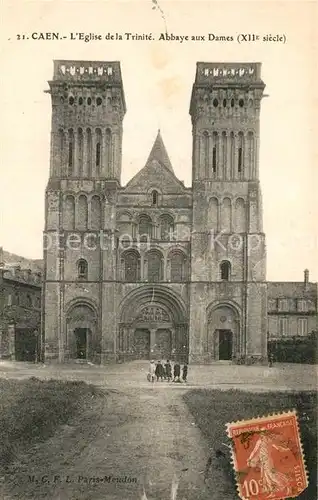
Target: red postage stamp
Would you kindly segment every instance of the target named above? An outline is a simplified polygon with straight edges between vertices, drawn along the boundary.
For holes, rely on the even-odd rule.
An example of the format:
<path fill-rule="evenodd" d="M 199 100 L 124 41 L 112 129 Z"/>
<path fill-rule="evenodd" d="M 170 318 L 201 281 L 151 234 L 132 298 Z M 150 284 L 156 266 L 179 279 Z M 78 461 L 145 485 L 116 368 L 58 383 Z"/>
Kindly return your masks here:
<path fill-rule="evenodd" d="M 264 500 L 270 499 L 279 500 L 298 497 L 307 487 L 308 482 L 300 437 L 296 412 L 292 411 L 284 413 L 242 421 L 234 422 L 227 424 L 227 432 L 232 444 L 232 453 L 239 497 L 244 500 Z"/>

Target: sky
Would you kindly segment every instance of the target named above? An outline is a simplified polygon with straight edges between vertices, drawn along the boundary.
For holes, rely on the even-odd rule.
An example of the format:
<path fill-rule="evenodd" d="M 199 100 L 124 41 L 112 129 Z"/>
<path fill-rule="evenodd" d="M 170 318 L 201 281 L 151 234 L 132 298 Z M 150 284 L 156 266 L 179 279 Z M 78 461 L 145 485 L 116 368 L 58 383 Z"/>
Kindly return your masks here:
<path fill-rule="evenodd" d="M 0 244 L 6 250 L 30 258 L 42 258 L 42 233 L 44 225 L 44 194 L 49 171 L 51 105 L 47 82 L 53 75 L 53 59 L 62 59 L 120 61 L 127 107 L 124 125 L 122 183 L 126 183 L 145 164 L 159 127 L 176 175 L 187 186 L 191 186 L 191 154 L 192 142 L 189 106 L 197 61 L 214 62 L 261 62 L 266 98 L 262 100 L 260 143 L 260 178 L 263 195 L 264 223 L 267 245 L 267 279 L 277 281 L 302 281 L 304 268 L 309 268 L 311 281 L 318 281 L 318 237 L 317 114 L 318 6 L 318 2 L 230 1 L 134 1 L 18 0 L 14 1 L 2 0 L 0 106 L 0 166 L 1 170 L 0 225 Z M 107 33 L 153 34 L 154 40 L 105 40 Z M 157 40 L 166 29 L 170 35 L 204 35 L 205 41 L 179 41 Z M 89 42 L 70 40 L 70 33 L 101 34 L 103 39 Z M 58 32 L 67 38 L 60 40 L 32 40 L 32 33 Z M 258 35 L 261 40 L 237 43 L 238 33 Z M 262 42 L 264 35 L 285 35 L 285 42 Z M 208 41 L 209 35 L 233 37 L 233 41 Z"/>

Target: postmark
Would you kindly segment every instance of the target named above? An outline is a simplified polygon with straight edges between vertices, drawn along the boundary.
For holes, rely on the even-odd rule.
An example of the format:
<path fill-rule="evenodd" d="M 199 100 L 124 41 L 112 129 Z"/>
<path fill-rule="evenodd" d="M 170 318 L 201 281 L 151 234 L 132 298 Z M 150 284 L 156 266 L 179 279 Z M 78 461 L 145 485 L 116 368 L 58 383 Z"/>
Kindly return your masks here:
<path fill-rule="evenodd" d="M 269 499 L 279 500 L 298 497 L 308 486 L 307 473 L 302 448 L 296 410 L 252 419 L 234 422 L 227 424 L 227 434 L 231 440 L 233 464 L 236 475 L 236 481 L 239 497 L 243 500 L 265 500 Z"/>

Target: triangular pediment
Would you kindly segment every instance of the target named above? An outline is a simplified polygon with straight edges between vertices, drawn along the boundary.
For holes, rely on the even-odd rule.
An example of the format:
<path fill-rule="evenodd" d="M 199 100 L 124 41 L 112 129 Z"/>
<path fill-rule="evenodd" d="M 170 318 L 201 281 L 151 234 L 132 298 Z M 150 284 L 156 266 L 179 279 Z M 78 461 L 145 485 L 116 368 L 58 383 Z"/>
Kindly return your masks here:
<path fill-rule="evenodd" d="M 164 144 L 160 131 L 159 129 L 154 143 L 146 164 L 147 165 L 153 161 L 156 161 L 163 165 L 169 170 L 173 173 L 174 173 L 172 165 Z"/>
<path fill-rule="evenodd" d="M 159 130 L 157 136 L 152 148 L 145 166 L 130 180 L 124 189 L 125 192 L 143 192 L 151 187 L 157 186 L 162 192 L 171 193 L 182 192 L 186 189 L 181 181 L 175 176 L 172 165 L 162 139 L 160 132 Z"/>

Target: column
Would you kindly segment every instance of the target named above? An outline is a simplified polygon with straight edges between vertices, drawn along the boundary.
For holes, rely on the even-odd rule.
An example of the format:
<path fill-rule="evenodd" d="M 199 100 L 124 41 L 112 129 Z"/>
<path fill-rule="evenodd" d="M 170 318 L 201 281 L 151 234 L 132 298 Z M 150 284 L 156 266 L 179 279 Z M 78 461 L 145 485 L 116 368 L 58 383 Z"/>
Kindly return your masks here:
<path fill-rule="evenodd" d="M 239 178 L 238 173 L 238 135 L 236 131 L 234 133 L 234 150 L 233 169 L 233 179 L 236 180 Z"/>
<path fill-rule="evenodd" d="M 231 139 L 230 132 L 228 129 L 226 132 L 226 159 L 225 178 L 227 180 L 231 180 L 231 165 L 232 161 L 231 156 Z"/>
<path fill-rule="evenodd" d="M 174 356 L 176 351 L 176 332 L 174 327 L 170 329 L 171 331 L 171 356 L 172 360 L 174 360 Z"/>
<path fill-rule="evenodd" d="M 75 128 L 73 132 L 74 136 L 74 145 L 73 149 L 74 153 L 73 164 L 73 176 L 78 177 L 79 175 L 79 163 L 78 159 L 79 157 L 79 153 L 78 149 L 79 147 L 79 142 L 78 138 L 79 136 L 77 128 L 76 130 Z"/>
<path fill-rule="evenodd" d="M 112 178 L 117 177 L 117 169 L 116 154 L 117 138 L 117 134 L 113 133 L 112 132 L 111 139 L 111 151 L 110 162 L 109 166 L 105 167 L 107 168 L 107 177 L 108 177 Z"/>
<path fill-rule="evenodd" d="M 146 261 L 145 256 L 143 252 L 141 252 L 140 255 L 140 280 L 143 281 L 146 279 L 147 274 L 145 272 L 146 270 L 145 265 L 146 267 L 145 259 Z"/>
<path fill-rule="evenodd" d="M 96 132 L 94 131 L 92 131 L 92 139 L 91 164 L 91 175 L 92 177 L 96 177 L 96 136 Z"/>
<path fill-rule="evenodd" d="M 218 133 L 216 148 L 217 146 L 217 178 L 219 179 L 223 179 L 224 177 L 223 155 L 222 139 L 222 135 L 221 130 L 219 134 Z"/>
<path fill-rule="evenodd" d="M 208 172 L 206 176 L 208 178 L 210 178 L 214 176 L 213 171 L 213 145 L 214 147 L 213 140 L 213 136 L 211 135 L 209 135 L 208 140 Z M 217 167 L 218 169 L 218 164 Z"/>
<path fill-rule="evenodd" d="M 154 356 L 155 352 L 156 336 L 156 329 L 150 329 L 150 355 L 151 357 Z"/>
<path fill-rule="evenodd" d="M 129 354 L 131 353 L 134 342 L 134 328 L 130 327 L 128 327 L 126 331 L 126 337 L 127 335 L 126 342 L 125 346 L 126 344 L 127 351 Z"/>
<path fill-rule="evenodd" d="M 193 135 L 193 141 L 194 161 L 194 178 L 196 179 L 200 178 L 200 171 L 202 164 L 200 160 L 200 153 L 201 149 L 200 138 L 198 134 Z"/>
<path fill-rule="evenodd" d="M 87 129 L 83 128 L 82 133 L 82 138 L 83 142 L 82 149 L 82 153 L 83 157 L 82 162 L 83 166 L 82 171 L 82 176 L 85 177 L 83 178 L 88 177 L 87 160 L 87 135 L 86 130 Z"/>
<path fill-rule="evenodd" d="M 170 258 L 166 258 L 165 271 L 164 280 L 167 281 L 171 281 L 171 260 Z"/>
<path fill-rule="evenodd" d="M 243 178 L 244 180 L 248 180 L 249 178 L 249 157 L 248 159 L 249 150 L 248 137 L 247 133 L 244 133 L 243 138 Z"/>

